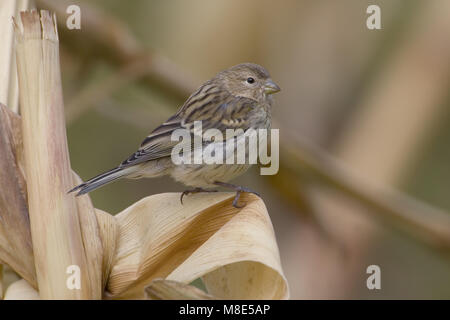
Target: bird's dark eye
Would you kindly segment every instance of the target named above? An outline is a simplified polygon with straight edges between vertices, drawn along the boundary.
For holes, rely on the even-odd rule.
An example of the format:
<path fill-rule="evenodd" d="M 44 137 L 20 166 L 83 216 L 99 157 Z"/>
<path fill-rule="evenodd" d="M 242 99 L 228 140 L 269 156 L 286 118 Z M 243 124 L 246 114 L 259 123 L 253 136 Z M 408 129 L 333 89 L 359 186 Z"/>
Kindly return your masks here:
<path fill-rule="evenodd" d="M 247 78 L 246 82 L 247 80 L 247 83 L 251 84 L 255 82 L 255 79 L 251 77 Z"/>

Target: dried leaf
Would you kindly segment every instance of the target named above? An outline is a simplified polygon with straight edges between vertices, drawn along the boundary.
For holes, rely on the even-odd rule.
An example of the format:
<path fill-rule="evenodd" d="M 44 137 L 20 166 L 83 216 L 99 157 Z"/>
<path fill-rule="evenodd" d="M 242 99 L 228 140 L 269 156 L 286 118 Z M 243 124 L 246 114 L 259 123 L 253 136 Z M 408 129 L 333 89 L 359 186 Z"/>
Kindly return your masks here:
<path fill-rule="evenodd" d="M 2 45 L 2 49 L 0 52 L 0 70 L 3 70 L 0 74 L 0 102 L 8 106 L 12 110 L 17 113 L 18 109 L 18 90 L 16 66 L 14 50 L 14 34 L 13 25 L 11 22 L 11 17 L 18 16 L 19 11 L 27 9 L 29 4 L 29 0 L 2 0 L 0 3 L 0 31 L 0 42 Z"/>
<path fill-rule="evenodd" d="M 200 277 L 204 277 L 205 283 L 215 297 L 221 298 L 264 299 L 283 299 L 288 297 L 288 286 L 282 271 L 272 225 L 262 200 L 255 196 L 247 194 L 242 195 L 242 200 L 248 204 L 242 209 L 235 209 L 231 204 L 234 194 L 226 193 L 191 195 L 181 205 L 178 193 L 165 193 L 145 198 L 126 209 L 116 216 L 119 229 L 118 246 L 107 288 L 111 298 L 143 297 L 143 288 L 155 278 L 165 278 L 187 284 Z"/>
<path fill-rule="evenodd" d="M 84 249 L 86 253 L 89 271 L 90 283 L 93 284 L 91 293 L 93 297 L 101 298 L 104 289 L 103 268 L 103 248 L 99 225 L 97 221 L 96 211 L 93 206 L 90 197 L 77 197 L 76 201 Z M 74 185 L 79 185 L 82 181 L 79 176 L 72 172 L 74 179 Z"/>
<path fill-rule="evenodd" d="M 2 186 L 0 194 L 0 261 L 10 266 L 33 286 L 37 286 L 32 247 L 30 227 L 26 197 L 25 180 L 19 165 L 20 159 L 18 150 L 21 150 L 20 119 L 18 115 L 9 110 L 6 106 L 0 104 L 0 185 Z"/>
<path fill-rule="evenodd" d="M 110 214 L 98 209 L 95 209 L 97 219 L 100 229 L 100 233 L 103 249 L 102 274 L 103 274 L 102 283 L 102 289 L 104 289 L 110 274 L 117 245 L 118 231 L 118 227 L 115 218 Z"/>

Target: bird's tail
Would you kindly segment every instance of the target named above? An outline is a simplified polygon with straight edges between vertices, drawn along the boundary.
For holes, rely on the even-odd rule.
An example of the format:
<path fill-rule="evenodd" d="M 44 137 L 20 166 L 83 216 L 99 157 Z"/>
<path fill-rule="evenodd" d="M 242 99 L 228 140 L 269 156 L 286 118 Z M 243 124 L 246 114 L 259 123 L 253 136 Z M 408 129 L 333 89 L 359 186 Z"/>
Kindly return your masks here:
<path fill-rule="evenodd" d="M 68 192 L 78 191 L 77 196 L 85 194 L 113 181 L 121 178 L 130 173 L 131 168 L 118 167 L 113 169 L 96 176 L 93 178 L 77 186 Z"/>

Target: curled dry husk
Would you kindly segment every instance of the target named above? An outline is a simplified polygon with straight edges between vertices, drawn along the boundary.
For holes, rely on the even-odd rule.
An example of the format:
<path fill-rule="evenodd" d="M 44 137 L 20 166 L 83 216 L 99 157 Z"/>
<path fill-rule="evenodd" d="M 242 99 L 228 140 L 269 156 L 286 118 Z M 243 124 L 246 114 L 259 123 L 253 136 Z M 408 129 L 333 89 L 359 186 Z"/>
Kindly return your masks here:
<path fill-rule="evenodd" d="M 126 298 L 128 296 L 139 297 L 146 285 L 156 278 L 163 278 L 187 284 L 201 277 L 209 293 L 218 298 L 231 299 L 288 299 L 288 286 L 281 267 L 278 250 L 271 222 L 264 204 L 261 199 L 253 195 L 245 194 L 241 200 L 247 203 L 243 209 L 235 209 L 231 204 L 234 194 L 226 193 L 193 195 L 187 198 L 182 206 L 179 200 L 180 195 L 176 193 L 165 193 L 145 198 L 126 209 L 115 217 L 119 227 L 117 250 L 107 287 L 109 296 Z"/>

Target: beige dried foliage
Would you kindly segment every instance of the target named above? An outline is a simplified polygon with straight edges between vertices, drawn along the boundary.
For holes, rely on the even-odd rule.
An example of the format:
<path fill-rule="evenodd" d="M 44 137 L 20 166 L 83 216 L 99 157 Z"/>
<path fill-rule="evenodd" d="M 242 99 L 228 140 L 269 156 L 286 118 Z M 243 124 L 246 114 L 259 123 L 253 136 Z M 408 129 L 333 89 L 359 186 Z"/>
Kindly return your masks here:
<path fill-rule="evenodd" d="M 102 274 L 102 290 L 105 289 L 113 264 L 114 260 L 115 253 L 117 246 L 118 233 L 119 227 L 117 224 L 115 217 L 104 211 L 95 208 L 96 217 L 98 222 L 103 249 Z"/>
<path fill-rule="evenodd" d="M 27 9 L 29 6 L 29 0 L 2 0 L 0 3 L 0 42 L 2 45 L 2 49 L 0 52 L 0 70 L 2 71 L 0 74 L 0 102 L 8 106 L 12 110 L 16 112 L 18 111 L 18 86 L 14 48 L 14 33 L 13 26 L 11 22 L 11 17 L 17 17 L 20 11 Z"/>
<path fill-rule="evenodd" d="M 107 288 L 111 298 L 132 296 L 136 297 L 143 293 L 144 286 L 156 278 L 164 278 L 188 284 L 198 278 L 203 277 L 206 286 L 215 297 L 234 299 L 288 299 L 288 289 L 286 280 L 283 274 L 278 251 L 271 222 L 264 204 L 261 199 L 253 195 L 243 194 L 242 199 L 247 205 L 241 209 L 236 209 L 231 204 L 234 194 L 226 193 L 193 195 L 187 198 L 183 205 L 179 202 L 179 193 L 168 193 L 147 197 L 136 203 L 116 216 L 119 227 L 119 237 L 115 260 L 110 276 Z"/>
<path fill-rule="evenodd" d="M 5 106 L 0 103 L 0 185 L 2 186 L 0 194 L 0 262 L 8 264 L 22 277 L 35 287 L 37 287 L 34 263 L 29 220 L 26 195 L 26 187 L 22 165 L 22 155 L 20 127 L 21 125 L 19 117 Z"/>
<path fill-rule="evenodd" d="M 103 253 L 104 249 L 100 233 L 100 228 L 97 219 L 96 211 L 91 201 L 90 197 L 79 197 L 75 199 L 78 213 L 83 246 L 86 253 L 86 259 L 88 266 L 88 270 L 89 280 L 92 285 L 92 297 L 99 299 L 101 298 L 105 283 L 103 276 L 103 269 L 104 265 L 103 258 Z M 79 184 L 83 181 L 75 173 L 71 172 L 74 181 L 73 185 Z"/>
<path fill-rule="evenodd" d="M 46 11 L 22 13 L 23 31 L 16 25 L 18 36 L 17 55 L 22 118 L 0 105 L 0 184 L 9 186 L 0 191 L 0 260 L 10 266 L 23 278 L 9 287 L 6 293 L 7 299 L 91 299 L 144 298 L 177 299 L 183 298 L 284 299 L 289 297 L 288 286 L 282 270 L 277 246 L 271 222 L 263 201 L 254 195 L 242 194 L 242 200 L 248 204 L 240 210 L 230 205 L 235 194 L 225 193 L 191 195 L 185 198 L 184 204 L 180 204 L 180 194 L 172 193 L 154 195 L 144 198 L 115 216 L 94 208 L 89 196 L 76 197 L 66 191 L 82 180 L 70 169 L 64 122 L 57 47 L 58 41 L 54 22 Z M 81 290 L 68 290 L 66 268 L 76 263 L 81 269 Z M 202 278 L 210 294 L 188 285 L 196 278 Z"/>
<path fill-rule="evenodd" d="M 8 105 L 10 109 L 17 112 L 18 108 L 18 88 L 16 67 L 14 49 L 14 32 L 11 20 L 11 16 L 17 16 L 20 10 L 25 10 L 28 6 L 28 0 L 4 0 L 0 2 L 0 42 L 2 45 L 2 49 L 0 52 L 0 70 L 3 70 L 0 74 L 0 104 Z M 1 264 L 1 257 L 0 260 L 0 299 L 3 294 L 3 287 L 8 284 L 4 282 L 3 272 L 4 268 Z M 1 153 L 5 150 L 0 150 Z M 3 144 L 5 141 L 1 141 Z M 6 169 L 4 167 L 0 169 Z"/>

